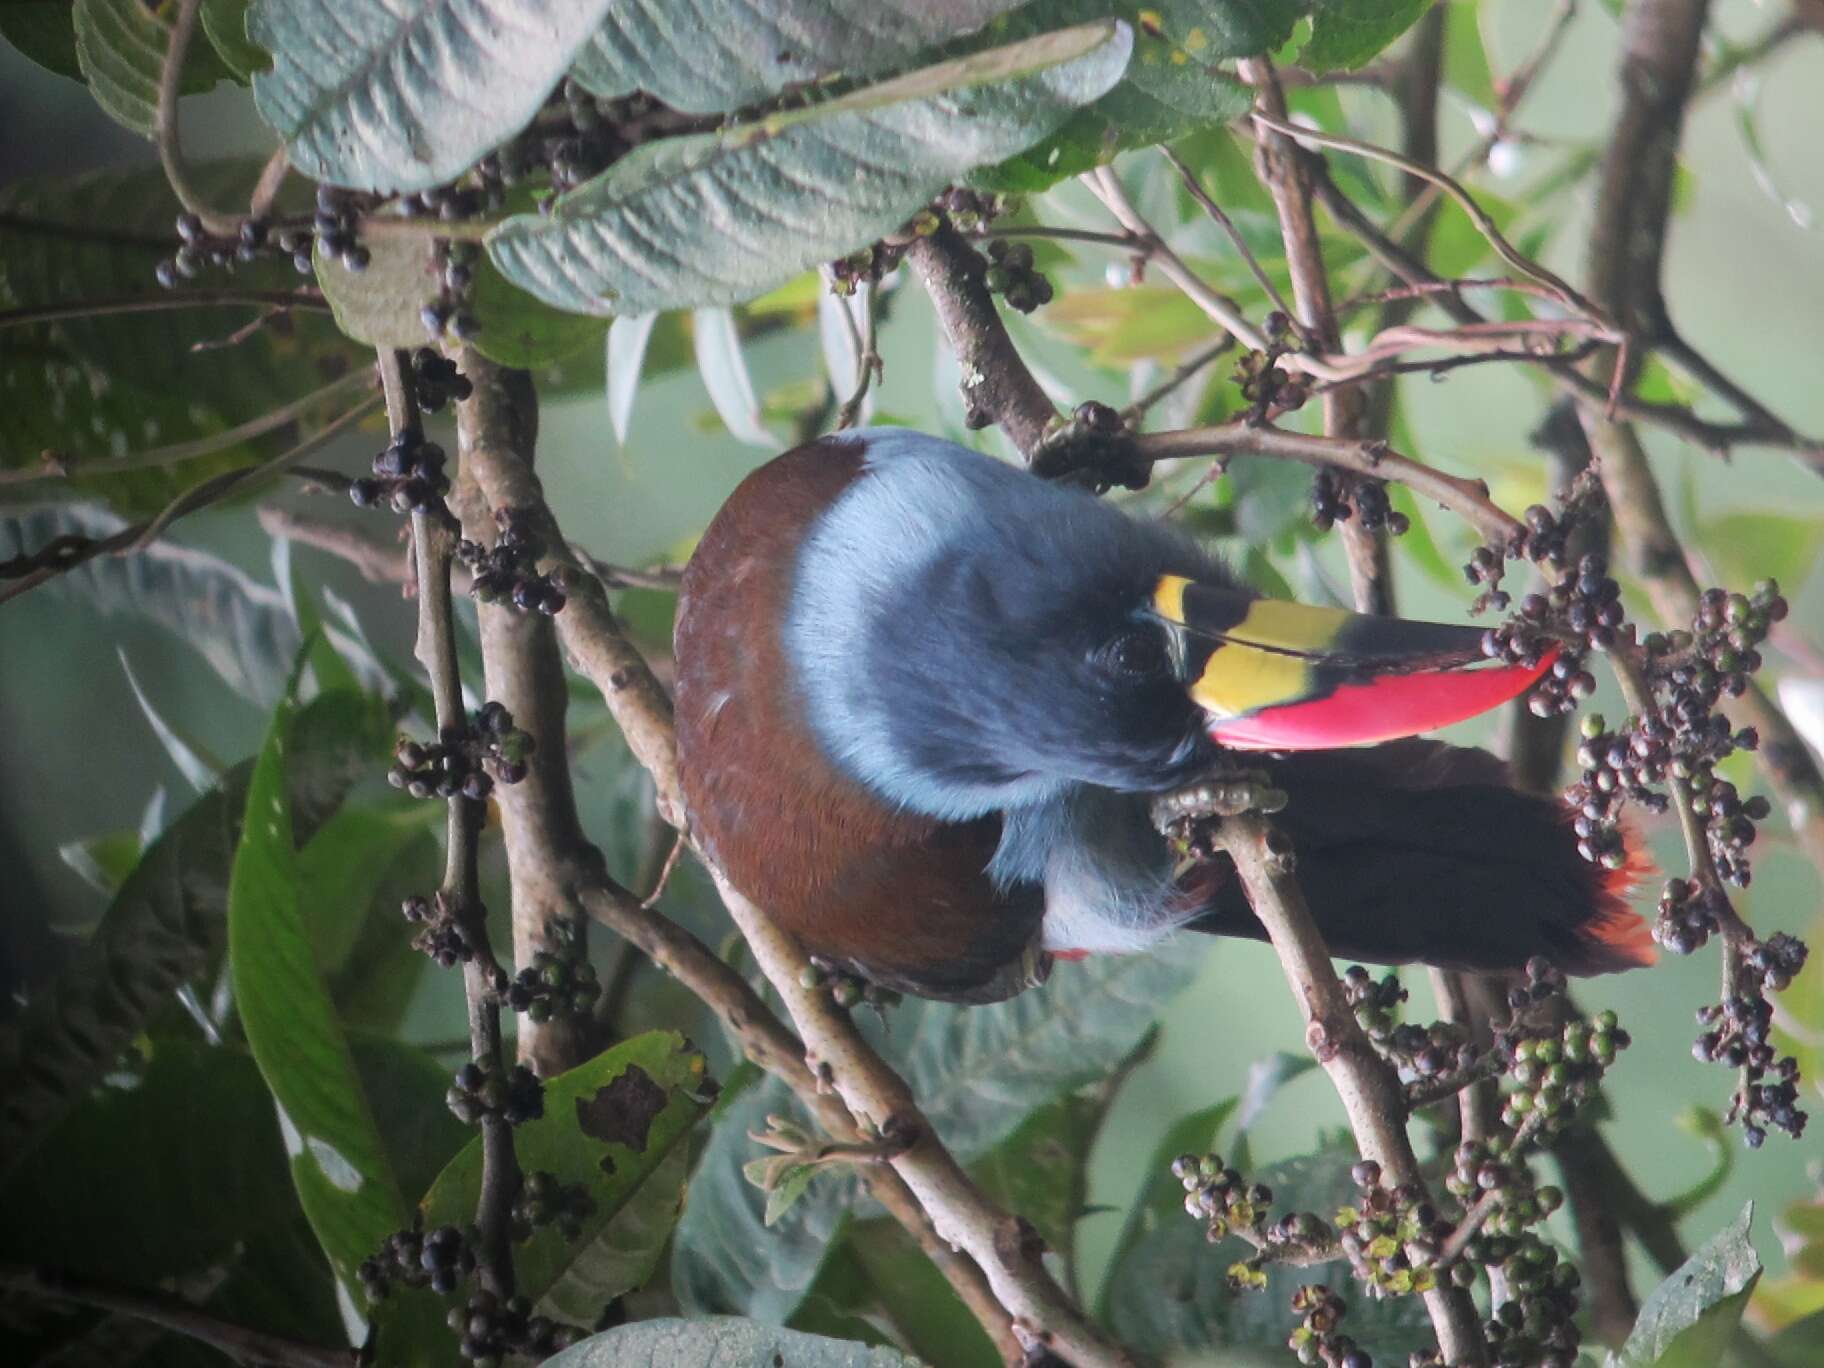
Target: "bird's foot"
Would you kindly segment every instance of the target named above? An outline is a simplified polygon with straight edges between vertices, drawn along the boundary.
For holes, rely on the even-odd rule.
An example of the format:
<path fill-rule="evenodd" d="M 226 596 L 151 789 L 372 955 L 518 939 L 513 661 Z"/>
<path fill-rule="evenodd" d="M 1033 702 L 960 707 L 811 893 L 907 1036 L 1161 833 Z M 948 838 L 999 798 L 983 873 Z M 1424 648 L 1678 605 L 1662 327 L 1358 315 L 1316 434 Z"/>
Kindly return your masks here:
<path fill-rule="evenodd" d="M 1153 799 L 1150 810 L 1153 823 L 1161 833 L 1167 834 L 1184 823 L 1203 819 L 1233 816 L 1249 812 L 1273 813 L 1282 810 L 1289 800 L 1285 791 L 1275 787 L 1267 773 L 1255 770 L 1240 770 L 1205 777 L 1189 785 L 1160 795 Z"/>

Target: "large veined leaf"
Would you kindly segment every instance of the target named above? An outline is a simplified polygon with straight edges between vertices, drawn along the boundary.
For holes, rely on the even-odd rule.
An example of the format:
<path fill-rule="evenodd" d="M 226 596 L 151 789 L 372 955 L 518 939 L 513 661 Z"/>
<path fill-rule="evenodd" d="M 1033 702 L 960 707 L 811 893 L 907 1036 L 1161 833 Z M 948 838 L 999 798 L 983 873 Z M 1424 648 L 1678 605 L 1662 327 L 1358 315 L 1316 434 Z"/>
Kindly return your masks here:
<path fill-rule="evenodd" d="M 245 812 L 233 862 L 228 899 L 229 956 L 239 1015 L 252 1053 L 280 1109 L 293 1178 L 302 1205 L 325 1252 L 346 1287 L 357 1289 L 356 1268 L 390 1233 L 406 1224 L 410 1214 L 303 917 L 298 847 L 287 775 L 297 738 L 298 707 L 289 696 L 280 701 L 248 783 Z M 360 694 L 333 692 L 318 700 L 344 712 L 350 729 L 371 735 L 384 730 L 384 714 L 375 720 L 371 703 Z"/>
<path fill-rule="evenodd" d="M 1269 1350 L 1283 1355 L 1288 1334 L 1298 1320 L 1290 1308 L 1290 1297 L 1298 1285 L 1313 1281 L 1312 1270 L 1275 1265 L 1268 1267 L 1266 1289 L 1234 1293 L 1228 1286 L 1227 1268 L 1252 1250 L 1234 1236 L 1212 1248 L 1200 1223 L 1179 1209 L 1176 1220 L 1164 1219 L 1155 1232 L 1140 1239 L 1110 1271 L 1104 1294 L 1112 1333 L 1133 1350 L 1162 1358 L 1194 1351 Z M 1247 1174 L 1274 1191 L 1273 1212 L 1310 1211 L 1326 1219 L 1357 1193 L 1349 1172 L 1357 1156 L 1351 1145 L 1339 1144 Z M 1357 1286 L 1344 1292 L 1349 1311 L 1342 1330 L 1389 1359 L 1435 1344 L 1421 1300 L 1416 1295 L 1375 1301 Z"/>
<path fill-rule="evenodd" d="M 204 31 L 224 64 L 245 82 L 270 66 L 270 55 L 248 38 L 246 26 L 250 0 L 201 0 L 201 23 Z"/>
<path fill-rule="evenodd" d="M 224 683 L 237 694 L 268 709 L 278 698 L 302 638 L 281 594 L 236 566 L 202 550 L 161 541 L 130 557 L 100 556 L 50 581 L 38 592 L 65 595 L 84 611 L 106 618 L 127 613 L 156 623 L 198 651 Z M 102 539 L 120 530 L 124 520 L 100 511 L 75 507 L 39 512 L 17 520 L 0 533 L 0 546 L 22 549 L 42 546 L 59 535 L 81 535 Z"/>
<path fill-rule="evenodd" d="M 85 79 L 78 59 L 70 0 L 12 0 L 0 6 L 0 37 L 21 53 L 46 70 L 80 81 Z"/>
<path fill-rule="evenodd" d="M 998 14 L 1016 7 L 1020 0 L 880 0 L 866 5 L 840 0 L 620 0 L 579 55 L 571 76 L 595 95 L 612 98 L 643 90 L 671 107 L 691 113 L 730 112 L 781 90 L 832 73 L 864 77 L 887 69 L 921 49 L 972 33 Z"/>
<path fill-rule="evenodd" d="M 1609 1368 L 1696 1368 L 1721 1362 L 1763 1270 L 1748 1234 L 1754 1206 L 1750 1201 L 1734 1221 L 1701 1247 L 1645 1298 L 1633 1331 L 1620 1351 L 1608 1357 Z"/>
<path fill-rule="evenodd" d="M 200 798 L 151 843 L 112 901 L 96 933 L 0 1036 L 0 1163 L 15 1163 L 109 1070 L 180 986 L 205 974 L 223 944 L 230 866 L 237 843 L 250 770 L 245 764 L 230 770 L 219 788 Z M 297 741 L 288 773 L 288 802 L 301 840 L 326 820 L 357 775 L 378 765 L 388 736 L 381 714 L 365 722 L 351 713 L 345 697 L 325 695 L 302 708 L 295 730 Z"/>
<path fill-rule="evenodd" d="M 1079 964 L 1059 964 L 1048 984 L 992 1006 L 965 1007 L 911 1000 L 895 1013 L 883 1049 L 905 1075 L 931 1122 L 960 1159 L 968 1163 L 1013 1132 L 1031 1111 L 1114 1070 L 1135 1049 L 1167 1001 L 1190 982 L 1196 971 L 1195 956 L 1174 954 L 1093 957 Z"/>
<path fill-rule="evenodd" d="M 151 137 L 155 123 L 158 87 L 170 35 L 170 20 L 159 16 L 141 0 L 74 0 L 73 13 L 78 62 L 99 105 L 114 120 L 140 134 Z M 202 93 L 232 75 L 207 44 L 192 43 L 180 82 L 180 93 Z"/>
<path fill-rule="evenodd" d="M 275 55 L 272 71 L 255 74 L 253 85 L 259 111 L 286 141 L 292 163 L 314 179 L 361 189 L 416 191 L 451 180 L 528 123 L 608 10 L 607 0 L 257 0 L 248 16 L 248 37 Z"/>
<path fill-rule="evenodd" d="M 671 1262 L 671 1286 L 682 1308 L 691 1315 L 746 1314 L 774 1324 L 786 1320 L 807 1294 L 859 1190 L 854 1175 L 836 1171 L 819 1175 L 784 1215 L 769 1227 L 765 1220 L 766 1196 L 746 1178 L 742 1166 L 762 1152 L 748 1134 L 766 1131 L 766 1117 L 778 1114 L 809 1128 L 815 1124 L 786 1085 L 769 1076 L 717 1111 L 712 1135 L 692 1175 L 688 1205 L 678 1224 Z"/>
<path fill-rule="evenodd" d="M 540 1230 L 514 1253 L 518 1288 L 544 1313 L 574 1323 L 592 1324 L 606 1302 L 642 1284 L 652 1271 L 681 1203 L 684 1142 L 707 1108 L 698 1098 L 704 1090 L 705 1060 L 676 1033 L 655 1031 L 630 1039 L 545 1083 L 543 1117 L 515 1127 L 515 1150 L 523 1172 L 551 1172 L 561 1184 L 581 1184 L 595 1205 L 577 1241 L 567 1241 L 553 1225 Z M 421 1203 L 427 1227 L 471 1221 L 481 1191 L 481 1142 L 478 1137 L 455 1156 Z"/>
<path fill-rule="evenodd" d="M 82 463 L 210 437 L 304 396 L 372 359 L 321 313 L 301 310 L 274 319 L 234 347 L 195 351 L 196 344 L 219 341 L 259 316 L 259 303 L 186 306 L 182 290 L 168 295 L 154 283 L 155 266 L 175 251 L 177 204 L 159 168 L 105 171 L 72 178 L 27 180 L 0 189 L 0 308 L 62 307 L 88 300 L 141 299 L 172 307 L 9 328 L 0 358 L 0 468 L 36 467 L 46 451 L 57 452 L 80 485 L 126 512 L 154 511 L 190 485 L 247 461 L 327 419 L 336 409 L 327 403 L 272 435 L 171 465 L 83 478 Z M 193 167 L 195 180 L 209 200 L 226 205 L 244 199 L 260 169 L 256 161 L 231 161 Z M 197 286 L 289 292 L 299 280 L 288 264 L 263 262 Z"/>
<path fill-rule="evenodd" d="M 1080 965 L 1061 965 L 1048 984 L 999 1005 L 966 1007 L 909 999 L 891 1014 L 888 1033 L 876 1044 L 910 1084 L 936 1130 L 960 1161 L 971 1164 L 1016 1132 L 1029 1116 L 1081 1086 L 1105 1078 L 1131 1056 L 1169 997 L 1189 982 L 1196 968 L 1190 957 L 1162 956 L 1098 957 Z M 769 1227 L 765 1220 L 766 1198 L 740 1171 L 758 1150 L 747 1133 L 765 1130 L 765 1116 L 776 1112 L 806 1126 L 813 1125 L 784 1086 L 769 1078 L 721 1114 L 692 1181 L 691 1198 L 674 1244 L 672 1287 L 692 1314 L 738 1313 L 772 1321 L 790 1317 L 818 1276 L 833 1238 L 858 1196 L 854 1178 L 842 1173 L 819 1174 L 786 1213 Z"/>
<path fill-rule="evenodd" d="M 1301 64 L 1317 71 L 1359 67 L 1385 49 L 1430 8 L 1434 0 L 1306 0 L 1312 17 L 1312 36 L 1298 54 Z"/>
<path fill-rule="evenodd" d="M 487 249 L 508 279 L 561 308 L 587 313 L 617 314 L 740 302 L 816 263 L 850 252 L 901 224 L 943 186 L 978 166 L 1000 161 L 1052 132 L 1070 112 L 1102 95 L 1125 70 L 1133 40 L 1128 25 L 1106 22 L 1073 28 L 952 61 L 828 101 L 716 132 L 644 144 L 601 175 L 559 199 L 550 215 L 515 215 L 492 231 Z"/>
<path fill-rule="evenodd" d="M 1106 162 L 1123 150 L 1171 141 L 1199 129 L 1224 124 L 1242 115 L 1251 105 L 1251 92 L 1218 64 L 1274 50 L 1288 37 L 1305 6 L 1296 0 L 1136 0 L 1113 4 L 1097 0 L 1037 0 L 1002 23 L 1010 33 L 1019 34 L 1111 13 L 1136 27 L 1135 54 L 1122 80 L 1086 110 L 1080 111 L 1044 142 L 973 178 L 986 188 L 1032 193 Z"/>
<path fill-rule="evenodd" d="M 364 271 L 352 272 L 318 248 L 315 258 L 317 279 L 343 333 L 377 347 L 416 348 L 428 342 L 420 310 L 439 293 L 439 269 L 430 238 L 381 237 L 369 244 L 371 259 Z M 542 367 L 599 342 L 606 326 L 602 320 L 559 310 L 508 283 L 488 259 L 477 261 L 468 306 L 480 329 L 471 345 L 501 365 L 528 369 Z"/>
<path fill-rule="evenodd" d="M 736 1318 L 656 1319 L 617 1327 L 582 1342 L 546 1361 L 548 1368 L 698 1368 L 712 1364 L 717 1368 L 839 1368 L 923 1368 L 919 1361 L 897 1351 L 783 1329 Z"/>

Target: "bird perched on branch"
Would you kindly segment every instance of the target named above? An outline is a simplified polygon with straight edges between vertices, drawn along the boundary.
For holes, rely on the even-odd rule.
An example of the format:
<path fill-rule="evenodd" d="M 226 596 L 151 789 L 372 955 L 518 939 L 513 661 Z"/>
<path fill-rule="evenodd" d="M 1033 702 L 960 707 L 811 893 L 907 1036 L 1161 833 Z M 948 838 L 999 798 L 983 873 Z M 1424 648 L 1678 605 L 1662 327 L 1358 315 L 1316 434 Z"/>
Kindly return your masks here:
<path fill-rule="evenodd" d="M 1287 800 L 1274 820 L 1291 839 L 1311 913 L 1338 955 L 1496 971 L 1544 954 L 1570 973 L 1597 974 L 1651 962 L 1649 929 L 1624 903 L 1628 874 L 1584 863 L 1562 805 L 1514 790 L 1497 760 L 1483 752 L 1404 738 L 1490 709 L 1522 692 L 1545 668 L 1481 663 L 1480 630 L 1369 617 L 1262 598 L 1186 535 L 960 447 L 913 431 L 882 428 L 829 436 L 778 457 L 748 477 L 712 521 L 685 573 L 676 630 L 679 769 L 694 834 L 728 877 L 816 956 L 887 987 L 952 1000 L 998 1000 L 1042 976 L 1054 955 L 1142 951 L 1181 929 L 1261 938 L 1264 934 L 1224 859 L 1188 864 L 1153 824 L 1152 801 L 1248 754 Z"/>

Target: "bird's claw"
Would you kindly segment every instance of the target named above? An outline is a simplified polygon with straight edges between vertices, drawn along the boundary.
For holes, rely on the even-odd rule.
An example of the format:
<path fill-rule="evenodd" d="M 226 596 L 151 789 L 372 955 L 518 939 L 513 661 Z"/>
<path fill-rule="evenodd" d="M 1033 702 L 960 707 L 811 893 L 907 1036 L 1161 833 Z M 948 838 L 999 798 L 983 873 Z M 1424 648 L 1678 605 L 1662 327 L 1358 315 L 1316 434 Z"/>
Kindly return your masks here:
<path fill-rule="evenodd" d="M 1274 786 L 1269 776 L 1260 771 L 1238 771 L 1231 774 L 1208 777 L 1179 789 L 1157 796 L 1151 803 L 1151 816 L 1155 827 L 1163 833 L 1184 822 L 1204 818 L 1218 818 L 1250 812 L 1274 813 L 1282 810 L 1288 803 L 1287 792 Z"/>

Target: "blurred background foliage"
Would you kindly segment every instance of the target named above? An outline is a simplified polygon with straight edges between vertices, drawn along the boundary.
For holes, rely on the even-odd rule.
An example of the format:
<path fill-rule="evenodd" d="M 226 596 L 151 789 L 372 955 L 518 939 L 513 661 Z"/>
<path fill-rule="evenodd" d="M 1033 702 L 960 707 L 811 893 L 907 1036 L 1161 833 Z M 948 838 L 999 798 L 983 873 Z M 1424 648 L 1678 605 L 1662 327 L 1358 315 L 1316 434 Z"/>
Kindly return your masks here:
<path fill-rule="evenodd" d="M 0 609 L 0 977 L 12 993 L 42 981 L 96 922 L 140 846 L 218 774 L 258 751 L 312 606 L 356 660 L 409 662 L 413 615 L 395 585 L 369 583 L 341 559 L 267 537 L 251 506 L 228 504 L 193 517 L 160 550 L 134 560 L 101 560 Z M 1062 966 L 1048 987 L 930 1050 L 914 1003 L 891 1016 L 885 1048 L 906 1060 L 945 1136 L 1067 1253 L 1072 1284 L 1120 1303 L 1137 1240 L 1177 1209 L 1158 1192 L 1157 1156 L 1244 1131 L 1251 1162 L 1266 1169 L 1314 1152 L 1344 1118 L 1327 1082 L 1283 1067 L 1302 1046 L 1298 1015 L 1266 946 L 1222 941 L 1175 965 Z M 605 387 L 603 326 L 578 319 L 573 353 L 541 369 L 540 473 L 570 537 L 605 562 L 634 567 L 677 562 L 735 482 L 846 396 L 854 359 L 843 328 L 809 276 L 734 311 L 734 334 L 699 314 L 659 318 L 636 379 Z M 1666 279 L 1680 329 L 1802 432 L 1824 432 L 1824 250 L 1814 212 L 1824 211 L 1824 39 L 1813 31 L 1697 99 L 1686 131 Z M 1715 998 L 1712 952 L 1586 986 L 1585 1003 L 1617 1010 L 1636 1043 L 1607 1083 L 1609 1135 L 1642 1190 L 1660 1196 L 1695 1189 L 1680 1226 L 1695 1245 L 1755 1200 L 1752 1240 L 1769 1270 L 1754 1317 L 1767 1325 L 1824 1305 L 1824 1219 L 1814 1141 L 1738 1155 L 1700 1117 L 1723 1101 L 1723 1077 L 1690 1059 L 1691 1007 Z M 1650 451 L 1679 535 L 1725 585 L 1776 575 L 1792 602 L 1791 653 L 1773 657 L 1768 675 L 1824 691 L 1824 485 L 1787 455 L 1748 448 L 1726 461 L 1648 430 Z M 753 1208 L 751 1192 L 691 1203 L 669 1280 L 694 1304 L 783 1316 L 828 1333 L 857 1334 L 855 1285 L 933 1276 L 895 1228 L 876 1218 L 847 1225 L 843 1259 L 823 1261 L 851 1193 L 842 1179 L 819 1179 L 782 1230 L 693 1228 Z M 1565 42 L 1474 185 L 1507 236 L 1572 279 L 1581 277 L 1590 169 L 1614 111 L 1617 26 L 1609 5 L 1581 5 Z M 1095 244 L 1047 242 L 1034 248 L 1058 298 L 1029 317 L 1006 315 L 1018 346 L 1057 400 L 1126 402 L 1209 340 L 1208 320 L 1162 279 L 1134 280 L 1123 254 Z M 93 431 L 117 450 L 219 429 L 268 408 L 273 373 L 304 373 L 280 398 L 329 384 L 364 360 L 325 320 L 305 316 L 240 348 L 193 353 L 166 314 L 108 334 L 135 389 L 94 395 Z M 0 47 L 0 193 L 16 212 L 46 179 L 106 171 L 76 206 L 124 234 L 169 225 L 149 147 L 103 116 L 84 89 Z M 1182 467 L 1127 501 L 1146 514 L 1171 508 L 1258 578 L 1320 603 L 1348 597 L 1338 542 L 1310 525 L 1308 473 L 1296 466 L 1239 463 L 1224 480 Z M 1483 477 L 1508 509 L 1543 498 L 1546 462 L 1532 440 L 1551 397 L 1523 368 L 1480 367 L 1399 382 L 1397 445 L 1444 470 Z M 449 1063 L 467 1055 L 460 990 L 399 947 L 404 937 L 349 924 L 331 964 L 346 1022 Z M 1010 456 L 998 433 L 965 430 L 954 362 L 917 283 L 905 271 L 885 285 L 872 421 L 905 424 Z M 573 755 L 586 828 L 628 886 L 646 887 L 663 851 L 646 787 L 591 690 L 573 691 Z M 1549 18 L 1547 5 L 1452 3 L 1441 119 L 1445 167 L 1486 132 L 1494 79 L 1530 53 Z M 1153 154 L 1116 163 L 1136 201 L 1189 261 L 1257 318 L 1266 305 L 1232 247 Z M 1468 597 L 1458 568 L 1475 542 L 1464 526 L 1400 494 L 1415 529 L 1395 546 L 1396 591 L 1405 615 L 1459 620 Z M 734 1074 L 726 1044 L 684 990 L 596 935 L 597 970 L 620 990 L 619 1028 L 676 1027 L 707 1049 L 716 1077 Z M 1741 904 L 1758 928 L 1824 940 L 1819 878 L 1772 824 Z M 279 1139 L 250 1076 L 195 1102 L 246 1140 L 218 1159 L 191 1152 L 199 1184 L 243 1175 L 249 1204 L 278 1176 Z M 1216 130 L 1179 142 L 1273 274 L 1284 271 L 1273 212 L 1232 135 Z M 185 145 L 228 187 L 267 151 L 245 91 L 226 84 L 184 106 Z M 1109 1079 L 1033 1114 L 997 1095 L 995 1069 L 1022 1030 L 1062 1032 L 1035 1045 L 1045 1082 L 1114 1069 Z M 1293 91 L 1294 110 L 1375 141 L 1393 138 L 1385 93 L 1346 83 Z M 763 1082 L 725 1101 L 699 1181 L 737 1184 L 745 1130 L 784 1101 Z M 435 855 L 423 827 L 395 817 L 357 904 L 383 909 Z M 1227 357 L 1153 415 L 1157 427 L 1216 420 L 1240 406 Z M 1824 1051 L 1824 989 L 1816 966 L 1783 1001 L 1781 1025 L 1810 1052 L 1813 1110 Z M 71 399 L 47 364 L 47 393 L 0 393 L 5 465 L 38 448 L 33 415 Z M 28 546 L 71 524 L 109 526 L 106 513 L 35 504 L 28 487 L 0 487 L 0 502 Z M 739 957 L 707 881 L 687 869 L 667 893 L 666 910 Z M 1494 273 L 1497 263 L 1460 214 L 1443 210 L 1435 258 L 1447 274 Z M 1037 221 L 1107 231 L 1102 207 L 1071 181 L 1029 202 Z M 630 589 L 619 606 L 661 668 L 669 652 L 669 597 Z M 31 257 L 0 225 L 0 271 L 76 273 L 88 293 L 139 288 L 146 279 L 99 280 L 77 263 Z M 981 1352 L 972 1324 L 934 1320 L 897 1329 L 934 1362 Z M 196 367 L 243 367 L 242 410 L 202 413 L 186 396 Z M 1377 218 L 1393 214 L 1399 188 L 1385 169 L 1333 156 L 1339 176 Z M 1718 52 L 1761 34 L 1780 7 L 1730 0 L 1713 19 Z M 268 500 L 385 539 L 395 524 L 292 489 Z M 1105 1057 L 1071 1058 L 1070 1003 L 1121 1017 L 1096 1033 Z M 155 510 L 170 492 L 158 471 L 108 492 L 120 512 Z M 317 459 L 355 471 L 385 439 L 374 420 Z M 1355 245 L 1326 240 L 1343 296 L 1369 279 Z M 1651 833 L 1662 866 L 1682 868 L 1675 832 L 1658 822 Z M 192 1087 L 182 1054 L 161 1058 L 159 1086 Z M 1690 400 L 1675 376 L 1655 366 L 1644 385 Z M 328 1305 L 295 1308 L 300 1327 L 335 1325 Z M 1411 975 L 1416 1019 L 1428 1019 L 1424 976 Z M 1476 723 L 1460 739 L 1489 741 L 1494 725 Z M 490 905 L 506 906 L 496 857 Z M 426 1113 L 448 1120 L 430 1085 Z M 401 1188 L 423 1190 L 436 1162 Z"/>

